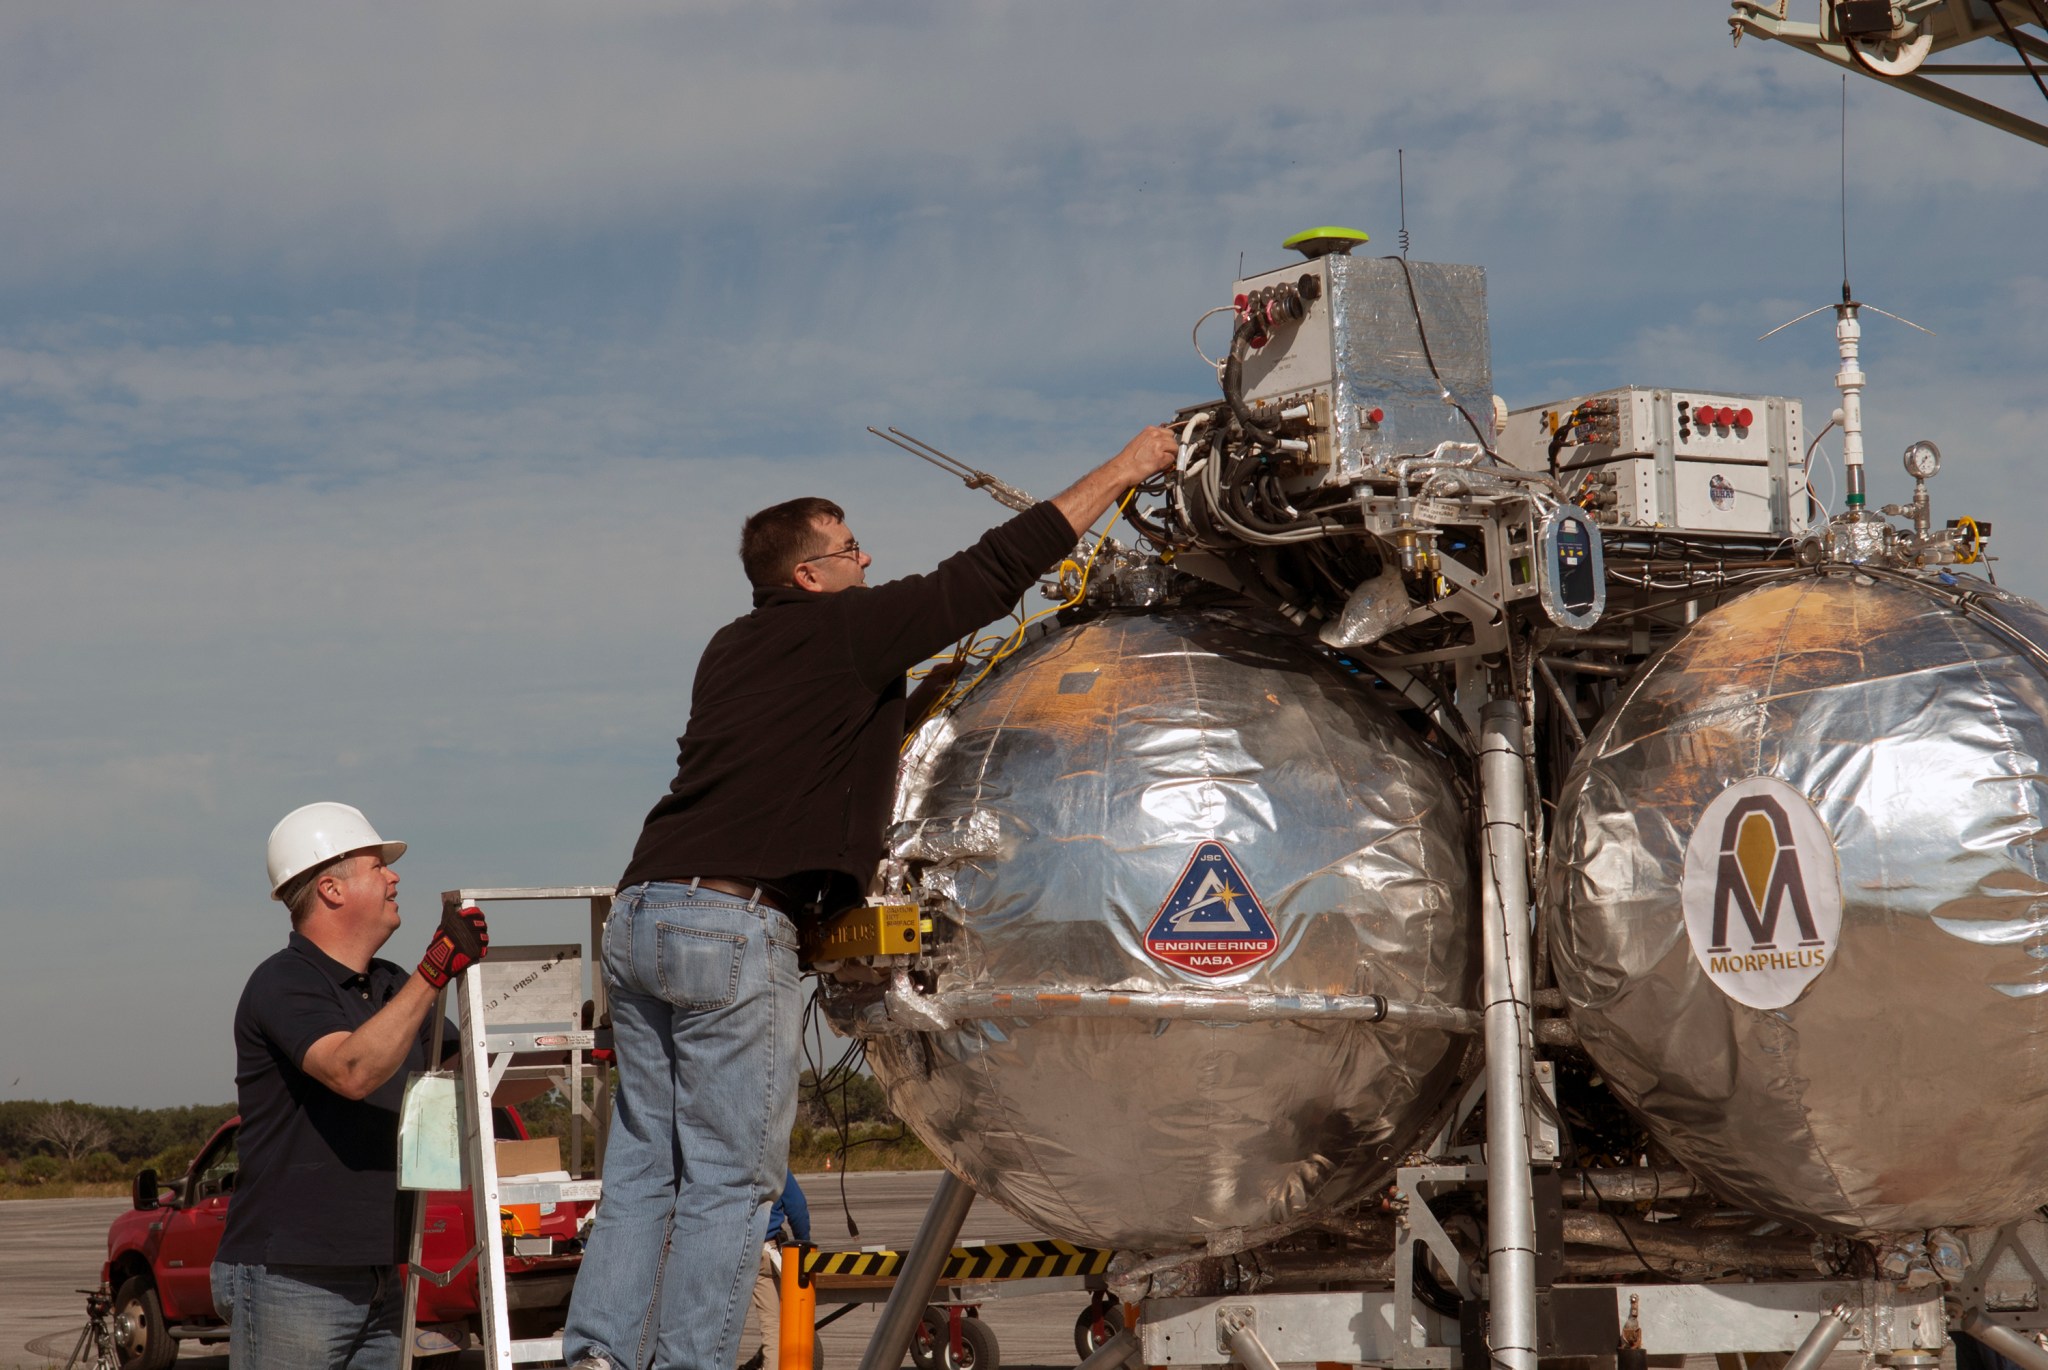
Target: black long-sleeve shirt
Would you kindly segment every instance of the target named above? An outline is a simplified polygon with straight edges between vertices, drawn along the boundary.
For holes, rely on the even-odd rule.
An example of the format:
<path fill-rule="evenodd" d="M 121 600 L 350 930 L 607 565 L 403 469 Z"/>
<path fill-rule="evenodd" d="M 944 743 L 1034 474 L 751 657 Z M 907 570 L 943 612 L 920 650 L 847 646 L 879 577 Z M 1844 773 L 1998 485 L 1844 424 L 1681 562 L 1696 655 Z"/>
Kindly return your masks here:
<path fill-rule="evenodd" d="M 826 594 L 788 586 L 754 590 L 754 610 L 715 633 L 698 663 L 686 732 L 678 741 L 678 773 L 667 794 L 651 809 L 620 887 L 703 875 L 758 880 L 790 899 L 826 885 L 843 892 L 864 892 L 880 860 L 903 732 L 906 670 L 998 616 L 1072 548 L 1077 535 L 1055 505 L 1039 504 L 994 529 L 926 574 Z"/>

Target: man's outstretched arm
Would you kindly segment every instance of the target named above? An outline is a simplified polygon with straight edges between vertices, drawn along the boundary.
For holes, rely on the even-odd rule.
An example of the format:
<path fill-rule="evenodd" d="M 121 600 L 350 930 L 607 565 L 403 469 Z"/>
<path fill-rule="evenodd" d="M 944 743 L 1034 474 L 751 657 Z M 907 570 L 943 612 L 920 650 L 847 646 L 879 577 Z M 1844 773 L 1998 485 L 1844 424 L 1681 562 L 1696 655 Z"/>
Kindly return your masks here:
<path fill-rule="evenodd" d="M 1142 430 L 1118 454 L 1053 498 L 1051 502 L 1064 514 L 1078 539 L 1124 491 L 1174 464 L 1178 444 L 1170 430 L 1155 426 Z"/>
<path fill-rule="evenodd" d="M 848 648 L 864 681 L 878 688 L 969 631 L 1003 615 L 1035 578 L 1056 565 L 1121 493 L 1173 464 L 1177 448 L 1171 432 L 1157 427 L 1143 430 L 1114 457 L 1050 501 L 1041 502 L 983 537 L 975 546 L 946 559 L 932 574 L 905 577 L 857 591 L 846 627 Z"/>

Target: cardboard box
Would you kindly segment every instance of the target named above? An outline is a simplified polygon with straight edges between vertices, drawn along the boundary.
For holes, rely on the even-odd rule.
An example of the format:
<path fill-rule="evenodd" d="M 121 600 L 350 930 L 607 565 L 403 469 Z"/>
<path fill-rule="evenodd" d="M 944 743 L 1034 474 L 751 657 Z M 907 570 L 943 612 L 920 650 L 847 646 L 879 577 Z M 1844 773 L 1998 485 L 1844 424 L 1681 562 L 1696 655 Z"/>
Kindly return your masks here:
<path fill-rule="evenodd" d="M 495 1144 L 497 1170 L 501 1178 L 520 1175 L 542 1174 L 563 1169 L 559 1139 L 553 1136 L 523 1140 L 498 1140 Z"/>
<path fill-rule="evenodd" d="M 523 1140 L 496 1140 L 495 1145 L 497 1165 L 501 1181 L 511 1177 L 558 1172 L 562 1170 L 559 1139 L 551 1137 Z M 543 1211 L 553 1211 L 553 1204 L 507 1204 L 500 1208 L 501 1231 L 512 1237 L 530 1237 L 538 1232 Z"/>

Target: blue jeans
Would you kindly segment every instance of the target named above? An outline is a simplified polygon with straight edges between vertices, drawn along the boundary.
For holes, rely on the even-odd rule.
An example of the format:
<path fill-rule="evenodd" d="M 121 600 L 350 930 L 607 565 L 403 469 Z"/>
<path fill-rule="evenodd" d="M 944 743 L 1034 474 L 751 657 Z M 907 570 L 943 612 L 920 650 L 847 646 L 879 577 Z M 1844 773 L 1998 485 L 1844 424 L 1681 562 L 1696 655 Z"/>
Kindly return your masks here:
<path fill-rule="evenodd" d="M 789 1136 L 795 1113 L 801 1001 L 796 928 L 781 912 L 731 896 L 658 881 L 619 891 L 604 933 L 603 966 L 609 992 L 619 1081 L 605 1156 L 602 1199 L 584 1253 L 565 1328 L 565 1359 L 599 1358 L 622 1370 L 730 1370 L 735 1363 L 769 1207 L 784 1185 Z"/>
<path fill-rule="evenodd" d="M 230 1363 L 236 1367 L 260 1367 L 265 1370 L 396 1370 L 400 1363 L 404 1287 L 399 1267 L 272 1265 L 214 1263 L 209 1273 L 216 1312 L 230 1323 Z"/>

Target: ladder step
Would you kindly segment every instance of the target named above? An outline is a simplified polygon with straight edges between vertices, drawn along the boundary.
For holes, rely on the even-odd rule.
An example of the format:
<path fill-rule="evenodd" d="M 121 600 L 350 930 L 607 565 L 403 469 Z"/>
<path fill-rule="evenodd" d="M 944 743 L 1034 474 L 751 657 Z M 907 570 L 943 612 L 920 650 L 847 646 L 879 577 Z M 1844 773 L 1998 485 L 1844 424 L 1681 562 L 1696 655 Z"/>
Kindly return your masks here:
<path fill-rule="evenodd" d="M 508 1343 L 509 1359 L 514 1363 L 531 1363 L 545 1361 L 560 1361 L 563 1357 L 563 1337 L 558 1336 L 544 1339 L 513 1340 Z"/>
<path fill-rule="evenodd" d="M 588 1050 L 601 1046 L 608 1047 L 612 1044 L 609 1028 L 603 1031 L 566 1026 L 489 1031 L 485 1038 L 485 1050 L 492 1055 L 508 1053 L 530 1053 L 559 1050 Z"/>
<path fill-rule="evenodd" d="M 601 1195 L 603 1181 L 596 1179 L 563 1182 L 549 1181 L 526 1183 L 501 1183 L 499 1191 L 499 1204 L 528 1204 L 596 1201 Z"/>

